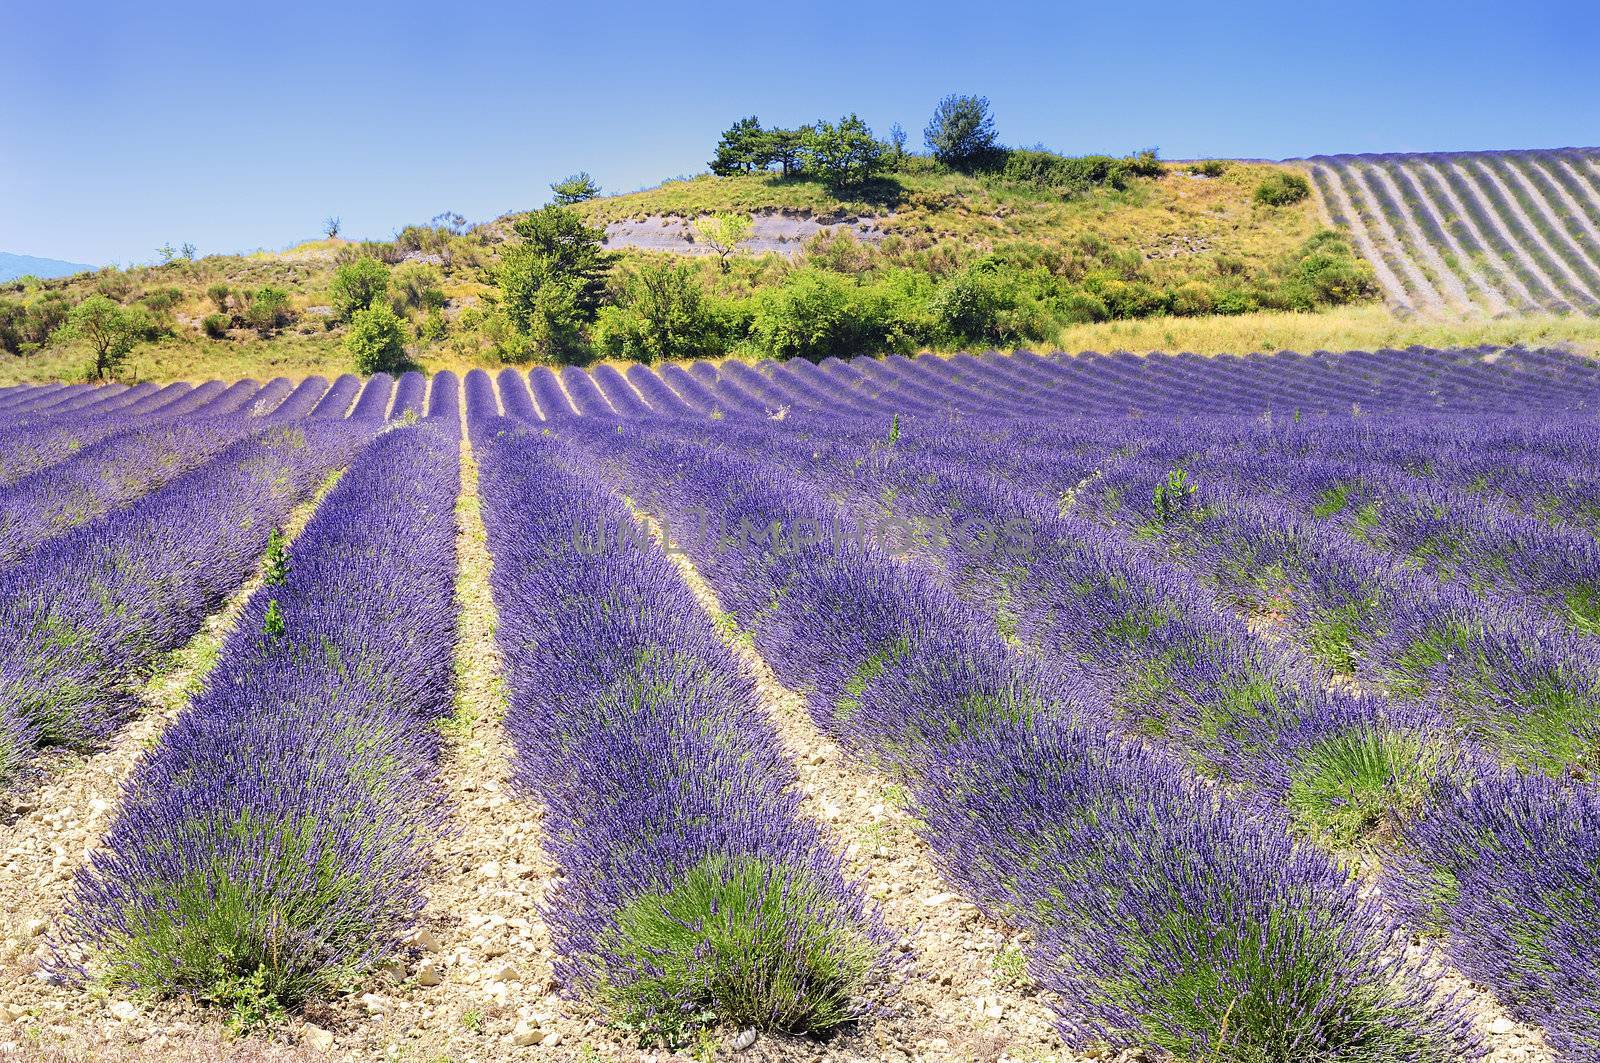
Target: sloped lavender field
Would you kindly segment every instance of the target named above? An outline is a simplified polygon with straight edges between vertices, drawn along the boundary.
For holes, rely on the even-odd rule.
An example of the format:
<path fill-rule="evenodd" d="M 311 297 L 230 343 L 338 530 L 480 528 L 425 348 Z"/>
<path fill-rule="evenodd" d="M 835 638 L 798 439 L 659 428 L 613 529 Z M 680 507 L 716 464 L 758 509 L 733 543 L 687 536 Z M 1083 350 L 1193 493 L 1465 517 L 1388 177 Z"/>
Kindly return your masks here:
<path fill-rule="evenodd" d="M 1600 310 L 1600 151 L 1589 147 L 1545 150 L 1316 156 L 1305 160 L 1331 221 L 1351 231 L 1361 252 L 1372 262 L 1387 302 L 1398 311 L 1432 316 L 1505 317 L 1536 312 L 1594 314 Z"/>
<path fill-rule="evenodd" d="M 0 996 L 0 1047 L 40 1038 L 45 1004 L 88 1024 L 109 998 L 131 1030 L 180 1004 L 252 1036 L 293 1037 L 345 1059 L 384 1058 L 395 1043 L 453 1058 L 583 1058 L 711 1045 L 784 1059 L 1169 1058 L 1196 1060 L 1600 1060 L 1600 362 L 1559 351 L 1483 348 L 1212 357 L 1032 354 L 520 370 L 126 391 L 50 387 L 0 390 L 0 494 L 27 541 L 0 570 L 0 769 L 11 844 L 0 895 L 42 858 L 43 916 L 3 952 L 26 969 Z M 62 779 L 103 757 L 133 765 L 104 792 L 102 823 L 59 854 L 34 845 Z M 167 718 L 152 716 L 140 687 L 236 593 L 213 663 Z M 904 810 L 905 837 L 888 832 L 881 803 L 857 823 L 874 786 Z M 486 804 L 473 742 L 504 762 Z M 485 913 L 515 901 L 521 926 Z M 897 875 L 924 899 L 900 904 Z M 965 953 L 961 936 L 1005 947 Z M 441 910 L 461 895 L 484 912 Z"/>

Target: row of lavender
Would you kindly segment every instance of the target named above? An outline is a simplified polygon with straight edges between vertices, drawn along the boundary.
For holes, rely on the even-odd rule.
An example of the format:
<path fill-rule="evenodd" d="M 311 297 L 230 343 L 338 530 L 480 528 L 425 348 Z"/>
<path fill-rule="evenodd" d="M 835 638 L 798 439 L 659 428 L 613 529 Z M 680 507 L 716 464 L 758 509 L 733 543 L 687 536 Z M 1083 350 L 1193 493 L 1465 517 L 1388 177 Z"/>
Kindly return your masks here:
<path fill-rule="evenodd" d="M 455 509 L 459 467 L 456 419 L 445 416 L 386 433 L 361 452 L 288 551 L 276 557 L 222 649 L 220 667 L 130 779 L 117 821 L 77 882 L 58 941 L 60 975 L 87 976 L 146 995 L 185 993 L 234 1008 L 243 1019 L 340 988 L 394 952 L 422 908 L 431 852 L 447 821 L 436 776 L 438 721 L 450 707 L 450 662 L 454 639 Z"/>
<path fill-rule="evenodd" d="M 520 422 L 494 418 L 488 378 L 478 373 L 467 380 L 467 409 L 480 465 L 484 523 L 493 560 L 493 589 L 511 696 L 506 722 L 518 787 L 543 804 L 547 847 L 564 874 L 547 916 L 562 954 L 560 968 L 570 988 L 586 990 L 627 1028 L 678 1038 L 685 1027 L 712 1021 L 821 1034 L 859 1017 L 887 984 L 889 937 L 812 822 L 801 816 L 796 776 L 758 702 L 754 685 L 670 561 L 647 537 L 620 500 L 605 491 L 585 454 L 524 431 Z"/>

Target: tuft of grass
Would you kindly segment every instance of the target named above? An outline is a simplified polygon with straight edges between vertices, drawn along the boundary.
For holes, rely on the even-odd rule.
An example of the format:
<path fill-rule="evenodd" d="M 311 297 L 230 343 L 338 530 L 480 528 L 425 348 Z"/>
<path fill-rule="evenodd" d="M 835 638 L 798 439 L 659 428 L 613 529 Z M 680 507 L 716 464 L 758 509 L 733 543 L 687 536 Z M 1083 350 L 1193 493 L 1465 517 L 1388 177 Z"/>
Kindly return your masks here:
<path fill-rule="evenodd" d="M 1417 734 L 1358 727 L 1330 734 L 1303 750 L 1284 799 L 1295 828 L 1317 842 L 1341 852 L 1357 853 L 1373 846 L 1396 824 L 1420 805 L 1440 762 L 1440 747 Z"/>
<path fill-rule="evenodd" d="M 616 914 L 602 950 L 614 958 L 596 996 L 619 1024 L 647 1038 L 661 1037 L 680 1045 L 697 1029 L 719 1022 L 797 1033 L 824 1034 L 854 1020 L 867 978 L 878 960 L 875 946 L 843 920 L 830 919 L 838 904 L 805 869 L 755 860 L 713 856 L 702 860 L 669 889 L 638 897 Z M 636 977 L 616 978 L 625 969 Z"/>

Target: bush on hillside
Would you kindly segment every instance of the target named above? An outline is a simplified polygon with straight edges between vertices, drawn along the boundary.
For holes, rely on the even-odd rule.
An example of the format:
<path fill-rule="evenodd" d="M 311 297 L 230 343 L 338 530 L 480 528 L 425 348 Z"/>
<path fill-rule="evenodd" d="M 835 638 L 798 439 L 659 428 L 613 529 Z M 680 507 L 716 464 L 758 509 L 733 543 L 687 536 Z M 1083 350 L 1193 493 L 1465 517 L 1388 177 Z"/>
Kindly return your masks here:
<path fill-rule="evenodd" d="M 428 310 L 442 308 L 447 300 L 442 287 L 443 279 L 438 269 L 430 264 L 418 262 L 409 262 L 396 267 L 390 276 L 393 290 L 406 308 Z"/>
<path fill-rule="evenodd" d="M 356 310 L 353 314 L 345 340 L 345 346 L 352 359 L 354 371 L 362 375 L 370 375 L 377 372 L 392 372 L 403 368 L 406 358 L 403 329 L 400 319 L 387 304 L 381 302 L 369 308 Z"/>
<path fill-rule="evenodd" d="M 994 171 L 1005 181 L 1049 190 L 1073 193 L 1101 186 L 1124 189 L 1132 178 L 1159 176 L 1165 172 L 1153 149 L 1123 158 L 1104 155 L 1066 156 L 1039 149 L 1003 149 L 994 156 Z"/>
<path fill-rule="evenodd" d="M 232 290 L 226 282 L 218 282 L 210 285 L 206 290 L 206 296 L 215 306 L 218 313 L 226 313 L 229 308 L 229 299 L 232 294 Z"/>
<path fill-rule="evenodd" d="M 951 94 L 940 100 L 924 133 L 925 145 L 939 162 L 958 169 L 971 167 L 984 161 L 997 146 L 997 134 L 987 98 Z"/>
<path fill-rule="evenodd" d="M 283 289 L 268 284 L 250 293 L 244 317 L 250 326 L 262 332 L 269 332 L 286 324 L 292 319 L 289 293 Z"/>
<path fill-rule="evenodd" d="M 605 357 L 645 362 L 667 359 L 688 359 L 724 354 L 725 338 L 719 316 L 705 294 L 695 270 L 686 263 L 645 261 L 624 277 L 615 296 L 615 303 L 600 309 L 595 330 L 595 347 Z"/>
<path fill-rule="evenodd" d="M 362 255 L 341 264 L 335 271 L 330 294 L 330 302 L 335 318 L 342 321 L 352 320 L 355 313 L 372 307 L 388 293 L 391 272 L 383 263 L 373 258 Z"/>
<path fill-rule="evenodd" d="M 31 301 L 16 301 L 0 299 L 0 349 L 18 355 L 31 353 L 49 342 L 52 333 L 64 322 L 71 307 L 71 301 L 62 292 L 50 291 Z"/>
<path fill-rule="evenodd" d="M 779 287 L 758 290 L 750 299 L 749 346 L 756 351 L 776 358 L 801 357 L 816 361 L 831 356 L 843 357 L 870 352 L 882 353 L 905 352 L 933 339 L 937 324 L 928 309 L 932 289 L 928 278 L 904 270 L 892 272 L 875 283 L 866 283 L 810 266 L 792 272 Z"/>
<path fill-rule="evenodd" d="M 587 225 L 569 208 L 549 206 L 518 219 L 513 228 L 523 242 L 504 251 L 494 276 L 500 289 L 501 308 L 516 340 L 502 347 L 502 357 L 517 361 L 535 353 L 565 361 L 582 361 L 587 355 L 585 329 L 594 322 L 606 294 L 606 279 L 615 257 L 602 249 L 604 231 Z"/>
<path fill-rule="evenodd" d="M 219 313 L 212 313 L 204 317 L 202 321 L 202 329 L 207 336 L 213 339 L 225 338 L 231 325 L 231 319 L 227 314 Z"/>
<path fill-rule="evenodd" d="M 1311 194 L 1308 180 L 1303 175 L 1286 170 L 1279 170 L 1270 174 L 1260 182 L 1254 192 L 1255 202 L 1271 206 L 1285 206 L 1301 201 Z"/>

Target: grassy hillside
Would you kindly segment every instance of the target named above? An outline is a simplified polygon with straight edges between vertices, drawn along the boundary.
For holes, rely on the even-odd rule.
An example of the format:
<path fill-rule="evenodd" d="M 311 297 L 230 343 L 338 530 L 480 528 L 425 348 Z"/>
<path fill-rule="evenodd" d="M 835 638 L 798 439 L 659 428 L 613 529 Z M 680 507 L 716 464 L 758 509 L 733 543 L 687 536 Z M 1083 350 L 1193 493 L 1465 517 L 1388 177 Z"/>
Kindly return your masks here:
<path fill-rule="evenodd" d="M 636 296 L 638 276 L 671 261 L 694 292 L 709 331 L 699 354 L 747 357 L 820 351 L 777 349 L 778 326 L 762 331 L 763 315 L 804 325 L 832 314 L 845 326 L 877 313 L 886 321 L 877 332 L 848 332 L 824 339 L 861 354 L 886 349 L 1006 347 L 1235 350 L 1253 348 L 1569 339 L 1595 349 L 1593 322 L 1543 317 L 1516 322 L 1404 323 L 1388 315 L 1343 237 L 1325 231 L 1312 198 L 1274 207 L 1258 202 L 1256 190 L 1279 166 L 1229 162 L 1205 176 L 1182 164 L 1164 164 L 1159 175 L 1065 192 L 1020 181 L 950 172 L 913 157 L 889 177 L 840 198 L 814 180 L 773 175 L 703 176 L 577 204 L 574 209 L 594 227 L 621 219 L 782 212 L 825 219 L 871 217 L 888 236 L 874 245 L 846 236 L 818 236 L 790 256 L 737 254 L 724 271 L 712 257 L 621 251 L 607 297 L 622 312 Z M 49 342 L 49 327 L 81 300 L 95 293 L 148 312 L 153 327 L 124 368 L 126 378 L 159 380 L 338 373 L 352 368 L 330 289 L 340 263 L 374 257 L 391 267 L 390 301 L 403 319 L 410 361 L 425 370 L 503 365 L 507 325 L 496 309 L 495 263 L 517 240 L 510 215 L 474 228 L 412 225 L 383 243 L 316 240 L 280 252 L 201 258 L 53 280 L 28 279 L 0 285 L 0 339 L 23 354 L 0 353 L 0 383 L 81 378 L 88 360 L 81 346 Z M 1306 268 L 1326 261 L 1365 283 L 1339 296 L 1337 309 L 1310 300 Z M 941 325 L 966 306 L 961 299 L 985 301 L 990 315 L 963 335 Z"/>
<path fill-rule="evenodd" d="M 594 224 L 664 215 L 693 216 L 719 212 L 793 211 L 827 217 L 889 216 L 883 227 L 917 250 L 952 241 L 970 249 L 995 250 L 1020 243 L 1049 249 L 1070 249 L 1103 241 L 1112 254 L 1126 256 L 1157 282 L 1217 277 L 1219 259 L 1223 269 L 1265 270 L 1322 228 L 1310 199 L 1285 207 L 1269 207 L 1253 202 L 1253 190 L 1275 165 L 1234 163 L 1215 178 L 1189 174 L 1183 166 L 1169 165 L 1164 178 L 1132 181 L 1123 189 L 1105 187 L 1072 197 L 1018 183 L 914 166 L 871 188 L 869 193 L 835 199 L 820 182 L 782 178 L 775 174 L 700 177 L 669 182 L 649 190 L 589 201 L 576 207 Z"/>

